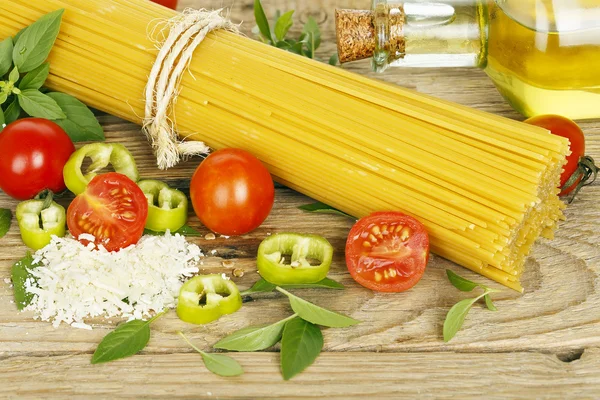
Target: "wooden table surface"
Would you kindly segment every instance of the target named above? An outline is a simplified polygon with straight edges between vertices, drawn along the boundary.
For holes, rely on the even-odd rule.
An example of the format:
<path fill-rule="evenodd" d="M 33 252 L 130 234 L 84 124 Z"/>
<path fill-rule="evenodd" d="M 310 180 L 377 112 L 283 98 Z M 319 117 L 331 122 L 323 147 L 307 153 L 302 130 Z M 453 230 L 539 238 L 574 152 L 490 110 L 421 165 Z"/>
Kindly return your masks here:
<path fill-rule="evenodd" d="M 31 314 L 17 312 L 10 284 L 6 283 L 12 263 L 25 254 L 15 222 L 7 236 L 0 240 L 0 397 L 17 398 L 116 398 L 242 398 L 324 398 L 404 397 L 411 398 L 554 398 L 597 398 L 600 388 L 600 202 L 600 182 L 584 189 L 566 212 L 567 221 L 562 223 L 554 240 L 537 242 L 527 263 L 523 295 L 507 289 L 494 296 L 499 312 L 489 312 L 478 306 L 472 310 L 462 330 L 448 345 L 442 341 L 442 324 L 449 307 L 467 295 L 450 286 L 444 274 L 447 268 L 497 288 L 503 288 L 439 257 L 433 256 L 422 280 L 413 290 L 398 294 L 374 293 L 355 284 L 345 269 L 343 248 L 352 222 L 339 216 L 306 214 L 296 208 L 311 199 L 285 188 L 277 188 L 274 211 L 260 229 L 241 237 L 209 241 L 191 238 L 210 256 L 205 263 L 205 272 L 223 272 L 222 259 L 232 259 L 246 274 L 235 281 L 244 289 L 259 278 L 255 270 L 255 255 L 259 243 L 269 232 L 290 231 L 324 234 L 337 249 L 330 276 L 348 287 L 343 292 L 322 290 L 297 291 L 305 298 L 363 321 L 357 327 L 324 330 L 325 348 L 315 364 L 291 381 L 283 381 L 279 372 L 277 349 L 268 352 L 233 354 L 247 372 L 239 378 L 220 378 L 206 371 L 199 356 L 174 333 L 179 329 L 206 352 L 219 339 L 237 329 L 251 325 L 272 323 L 289 314 L 288 303 L 282 296 L 268 295 L 246 304 L 242 311 L 205 326 L 186 325 L 172 312 L 153 324 L 150 344 L 140 355 L 103 365 L 90 366 L 90 357 L 100 340 L 116 326 L 117 321 L 95 320 L 93 332 L 62 326 L 56 330 L 49 323 L 34 321 Z M 365 61 L 343 67 L 460 103 L 513 118 L 520 118 L 502 99 L 486 76 L 478 70 L 397 70 L 374 76 Z M 196 158 L 164 173 L 155 168 L 151 152 L 137 126 L 107 115 L 100 115 L 108 140 L 125 143 L 134 153 L 144 177 L 172 180 L 189 179 L 198 162 Z M 309 14 L 315 16 L 323 29 L 323 44 L 318 56 L 325 61 L 334 51 L 333 8 L 368 8 L 368 1 L 340 0 L 264 0 L 266 11 L 296 9 L 294 33 Z M 589 154 L 600 161 L 600 121 L 582 122 Z M 237 0 L 231 11 L 232 20 L 245 21 L 243 29 L 248 35 L 253 24 L 252 0 Z M 217 0 L 183 0 L 181 6 L 215 8 L 231 5 Z M 0 193 L 0 207 L 14 208 L 17 203 Z M 207 233 L 194 216 L 189 223 Z"/>

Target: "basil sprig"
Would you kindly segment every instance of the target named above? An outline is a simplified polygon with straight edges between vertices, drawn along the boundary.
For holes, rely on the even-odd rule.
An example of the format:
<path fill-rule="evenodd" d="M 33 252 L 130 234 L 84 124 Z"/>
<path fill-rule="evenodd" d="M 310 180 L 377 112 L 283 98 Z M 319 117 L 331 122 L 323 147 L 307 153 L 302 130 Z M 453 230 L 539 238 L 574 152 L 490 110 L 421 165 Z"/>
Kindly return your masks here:
<path fill-rule="evenodd" d="M 54 92 L 48 93 L 43 87 L 50 73 L 50 64 L 46 61 L 58 36 L 64 10 L 60 9 L 45 15 L 31 25 L 19 32 L 14 38 L 10 37 L 0 41 L 0 129 L 18 119 L 24 114 L 32 117 L 49 119 L 61 126 L 74 142 L 104 140 L 105 136 L 102 128 L 95 116 L 87 106 L 75 98 L 66 94 Z"/>
<path fill-rule="evenodd" d="M 312 364 L 321 352 L 323 345 L 323 337 L 319 326 L 332 327 L 348 327 L 359 323 L 359 321 L 349 317 L 318 306 L 288 292 L 280 287 L 275 289 L 287 296 L 294 314 L 271 325 L 245 328 L 237 331 L 222 339 L 213 346 L 217 348 L 233 351 L 254 351 L 263 350 L 273 346 L 281 341 L 281 348 L 280 363 L 282 374 L 285 380 L 289 380 Z"/>
<path fill-rule="evenodd" d="M 482 298 L 485 300 L 486 307 L 491 311 L 498 311 L 493 302 L 489 294 L 500 291 L 469 280 L 458 275 L 450 270 L 446 270 L 448 278 L 452 285 L 458 289 L 465 292 L 470 292 L 477 288 L 483 289 L 483 293 L 474 298 L 465 299 L 460 301 L 451 308 L 447 314 L 443 327 L 443 333 L 444 341 L 447 342 L 452 339 L 461 328 L 468 313 L 473 305 Z"/>
<path fill-rule="evenodd" d="M 297 284 L 281 285 L 281 287 L 288 289 L 297 289 L 320 288 L 333 289 L 340 290 L 345 288 L 343 285 L 329 278 L 325 278 L 317 283 L 307 284 Z M 262 278 L 255 283 L 252 287 L 240 293 L 243 296 L 252 294 L 257 293 L 266 293 L 273 292 L 276 288 L 278 286 Z"/>
<path fill-rule="evenodd" d="M 313 59 L 315 58 L 315 53 L 321 43 L 321 33 L 317 22 L 313 17 L 309 17 L 303 28 L 300 36 L 296 39 L 292 39 L 286 37 L 290 29 L 293 25 L 293 18 L 294 10 L 288 11 L 282 14 L 278 11 L 276 12 L 272 29 L 270 25 L 263 8 L 260 0 L 254 0 L 254 12 L 256 25 L 252 32 L 257 34 L 262 42 L 282 49 L 297 54 Z"/>
<path fill-rule="evenodd" d="M 10 228 L 12 219 L 12 214 L 10 210 L 8 209 L 0 208 L 0 238 L 1 238 L 6 235 Z"/>

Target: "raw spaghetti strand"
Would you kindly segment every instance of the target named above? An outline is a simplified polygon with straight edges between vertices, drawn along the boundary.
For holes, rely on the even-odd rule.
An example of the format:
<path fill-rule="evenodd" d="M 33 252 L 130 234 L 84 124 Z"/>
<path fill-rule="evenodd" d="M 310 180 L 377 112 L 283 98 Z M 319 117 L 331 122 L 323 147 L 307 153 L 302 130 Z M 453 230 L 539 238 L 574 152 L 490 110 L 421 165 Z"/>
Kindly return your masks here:
<path fill-rule="evenodd" d="M 209 32 L 220 29 L 237 32 L 237 27 L 227 19 L 220 15 L 221 10 L 210 11 L 190 9 L 169 21 L 170 33 L 164 42 L 151 71 L 145 93 L 146 103 L 143 130 L 151 143 L 157 159 L 157 164 L 160 169 L 167 169 L 177 164 L 182 157 L 207 153 L 210 149 L 201 141 L 185 142 L 179 140 L 178 135 L 169 118 L 169 114 L 176 99 L 182 74 L 186 71 L 196 48 L 204 39 Z"/>

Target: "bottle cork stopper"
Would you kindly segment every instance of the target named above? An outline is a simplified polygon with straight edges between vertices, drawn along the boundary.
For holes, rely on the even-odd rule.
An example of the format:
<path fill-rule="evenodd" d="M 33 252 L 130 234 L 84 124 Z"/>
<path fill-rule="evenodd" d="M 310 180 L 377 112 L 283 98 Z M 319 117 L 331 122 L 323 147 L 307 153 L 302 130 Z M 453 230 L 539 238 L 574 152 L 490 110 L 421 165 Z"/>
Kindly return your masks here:
<path fill-rule="evenodd" d="M 375 49 L 375 35 L 372 12 L 367 10 L 336 9 L 335 14 L 335 20 L 337 43 L 339 62 L 343 63 L 372 57 Z"/>
<path fill-rule="evenodd" d="M 343 63 L 372 57 L 376 49 L 376 41 L 382 39 L 377 37 L 375 30 L 375 19 L 373 11 L 367 10 L 358 10 L 340 9 L 335 11 L 336 32 L 339 62 Z M 401 4 L 391 4 L 386 6 L 383 11 L 386 16 L 386 23 L 382 49 L 387 51 L 390 58 L 396 59 L 404 56 L 406 42 L 404 35 L 405 15 Z"/>

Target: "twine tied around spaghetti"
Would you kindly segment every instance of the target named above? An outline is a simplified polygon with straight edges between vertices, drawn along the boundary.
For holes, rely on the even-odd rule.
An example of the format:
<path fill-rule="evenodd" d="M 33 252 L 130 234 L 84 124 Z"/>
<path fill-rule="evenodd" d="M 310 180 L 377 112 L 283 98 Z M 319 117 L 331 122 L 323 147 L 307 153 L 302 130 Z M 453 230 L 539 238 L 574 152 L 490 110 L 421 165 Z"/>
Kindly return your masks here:
<path fill-rule="evenodd" d="M 167 169 L 174 166 L 183 158 L 194 155 L 207 154 L 211 150 L 201 141 L 182 141 L 178 135 L 175 122 L 170 117 L 179 92 L 179 88 L 182 76 L 187 71 L 195 50 L 211 31 L 222 29 L 232 32 L 239 33 L 237 25 L 221 15 L 221 10 L 208 11 L 190 9 L 168 21 L 166 27 L 170 31 L 164 40 L 156 41 L 161 48 L 151 71 L 145 93 L 145 113 L 143 125 L 143 131 L 151 144 L 157 160 L 157 164 L 160 169 Z"/>

